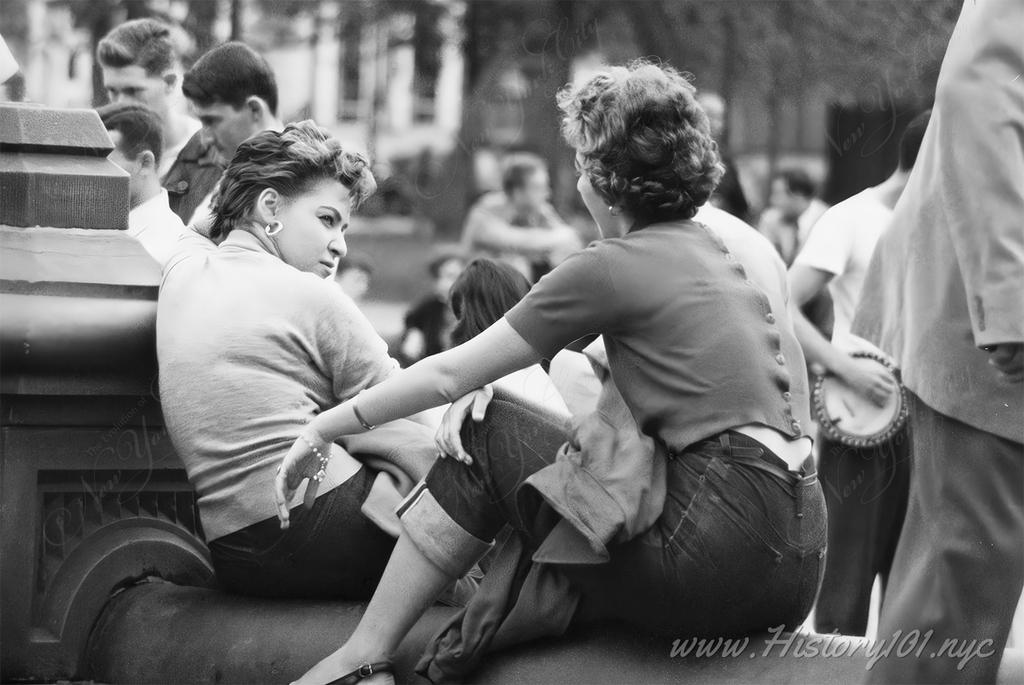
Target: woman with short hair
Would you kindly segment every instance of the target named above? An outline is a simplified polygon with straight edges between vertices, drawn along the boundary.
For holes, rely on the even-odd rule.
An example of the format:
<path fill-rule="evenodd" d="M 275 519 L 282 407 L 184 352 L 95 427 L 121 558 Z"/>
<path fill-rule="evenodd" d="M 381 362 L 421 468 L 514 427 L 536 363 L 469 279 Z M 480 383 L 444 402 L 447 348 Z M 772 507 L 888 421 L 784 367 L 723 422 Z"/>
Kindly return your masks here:
<path fill-rule="evenodd" d="M 366 159 L 346 149 L 310 121 L 287 126 L 283 132 L 264 131 L 240 145 L 221 182 L 215 206 L 215 231 L 226 237 L 218 247 L 198 235 L 187 236 L 164 269 L 158 304 L 157 335 L 161 401 L 167 429 L 197 494 L 201 521 L 218 580 L 230 591 L 258 596 L 366 599 L 371 594 L 392 551 L 395 539 L 375 523 L 366 501 L 378 481 L 340 445 L 317 442 L 317 449 L 333 458 L 319 477 L 319 495 L 287 531 L 280 531 L 273 504 L 265 495 L 287 450 L 317 414 L 388 378 L 397 368 L 384 343 L 352 301 L 328 277 L 346 251 L 345 232 L 352 212 L 376 187 Z M 402 421 L 412 439 L 399 459 L 415 480 L 425 473 L 435 453 L 428 428 Z"/>
<path fill-rule="evenodd" d="M 499 530 L 509 523 L 538 545 L 536 560 L 560 558 L 560 568 L 581 593 L 574 618 L 612 618 L 667 635 L 728 635 L 763 630 L 783 624 L 794 630 L 810 611 L 822 572 L 826 528 L 824 502 L 810 457 L 808 389 L 803 357 L 791 325 L 782 263 L 757 232 L 724 237 L 692 219 L 723 175 L 718 152 L 692 86 L 675 70 L 642 62 L 610 69 L 559 95 L 565 137 L 576 153 L 579 193 L 605 237 L 559 265 L 499 321 L 466 343 L 417 364 L 317 417 L 289 452 L 276 485 L 280 518 L 289 525 L 288 496 L 319 467 L 306 441 L 322 445 L 340 435 L 372 429 L 374 424 L 452 400 L 436 441 L 444 455 L 402 507 L 403 532 L 387 570 L 358 627 L 343 646 L 304 675 L 300 683 L 353 682 L 386 670 L 398 643 L 441 589 L 485 552 Z M 632 417 L 609 426 L 601 405 L 570 437 L 558 422 L 507 403 L 492 401 L 482 422 L 464 420 L 467 414 L 481 415 L 475 388 L 553 354 L 588 333 L 604 335 L 612 379 Z M 617 439 L 639 428 L 649 450 L 616 451 Z M 568 529 L 579 545 L 551 545 L 556 533 L 565 541 Z"/>

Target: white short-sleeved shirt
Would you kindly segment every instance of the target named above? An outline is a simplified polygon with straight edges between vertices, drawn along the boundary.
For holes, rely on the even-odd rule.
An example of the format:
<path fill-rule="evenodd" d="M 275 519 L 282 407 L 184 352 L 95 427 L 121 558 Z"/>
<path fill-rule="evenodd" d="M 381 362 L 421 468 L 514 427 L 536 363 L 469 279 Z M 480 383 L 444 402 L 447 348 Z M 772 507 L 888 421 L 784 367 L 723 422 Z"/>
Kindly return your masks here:
<path fill-rule="evenodd" d="M 170 209 L 167 190 L 161 189 L 159 193 L 131 210 L 129 214 L 127 233 L 140 242 L 162 268 L 176 251 L 178 242 L 186 229 L 180 218 Z"/>
<path fill-rule="evenodd" d="M 875 188 L 868 188 L 827 210 L 816 223 L 794 263 L 812 267 L 834 275 L 828 286 L 834 303 L 833 343 L 842 348 L 862 347 L 865 343 L 851 335 L 850 330 L 853 317 L 860 299 L 865 277 L 876 243 L 892 219 L 893 210 L 881 201 Z"/>

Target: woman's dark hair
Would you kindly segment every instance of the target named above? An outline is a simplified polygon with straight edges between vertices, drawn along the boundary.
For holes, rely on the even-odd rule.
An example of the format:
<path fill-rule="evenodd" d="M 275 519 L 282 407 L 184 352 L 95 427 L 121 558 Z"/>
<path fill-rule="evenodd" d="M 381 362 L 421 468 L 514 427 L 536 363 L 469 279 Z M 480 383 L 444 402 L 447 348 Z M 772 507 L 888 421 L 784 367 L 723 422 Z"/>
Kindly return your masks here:
<path fill-rule="evenodd" d="M 529 292 L 531 284 L 523 274 L 508 264 L 480 257 L 469 263 L 451 287 L 449 300 L 457 322 L 451 337 L 453 345 L 458 345 L 473 338 L 496 322 Z"/>
<path fill-rule="evenodd" d="M 328 132 L 310 120 L 287 125 L 282 132 L 264 131 L 243 142 L 223 175 L 213 202 L 214 220 L 210 237 L 217 240 L 245 221 L 263 189 L 272 188 L 285 198 L 293 198 L 306 192 L 316 184 L 326 180 L 336 180 L 350 190 L 353 210 L 377 189 L 366 157 L 343 149 L 340 142 L 330 136 Z"/>
<path fill-rule="evenodd" d="M 592 185 L 605 201 L 626 211 L 636 219 L 636 228 L 656 222 L 692 218 L 713 192 L 724 172 L 717 146 L 711 135 L 707 116 L 695 98 L 695 88 L 675 69 L 638 60 L 627 67 L 613 67 L 593 77 L 578 88 L 567 87 L 558 94 L 558 104 L 563 114 L 562 128 L 565 139 L 580 155 L 580 172 L 587 175 Z"/>

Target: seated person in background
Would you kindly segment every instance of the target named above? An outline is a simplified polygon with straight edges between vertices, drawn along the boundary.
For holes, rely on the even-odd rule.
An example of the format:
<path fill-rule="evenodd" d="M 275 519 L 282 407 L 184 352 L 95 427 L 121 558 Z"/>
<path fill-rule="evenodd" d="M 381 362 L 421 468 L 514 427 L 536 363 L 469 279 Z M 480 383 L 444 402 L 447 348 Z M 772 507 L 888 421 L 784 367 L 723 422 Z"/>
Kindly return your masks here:
<path fill-rule="evenodd" d="M 115 146 L 108 158 L 129 174 L 129 201 L 128 234 L 137 239 L 163 269 L 186 229 L 180 218 L 170 209 L 167 191 L 161 186 L 158 172 L 162 151 L 161 123 L 158 115 L 143 105 L 128 103 L 114 103 L 101 108 L 97 111 Z"/>
<path fill-rule="evenodd" d="M 296 512 L 293 527 L 281 531 L 268 493 L 288 448 L 316 414 L 389 377 L 398 367 L 366 317 L 328 278 L 347 249 L 344 235 L 352 212 L 376 187 L 366 159 L 343 148 L 321 128 L 308 121 L 289 126 L 282 132 L 264 131 L 240 145 L 223 178 L 215 206 L 215 230 L 226 236 L 219 246 L 192 234 L 166 265 L 158 302 L 157 339 L 161 399 L 168 433 L 196 491 L 201 520 L 218 580 L 230 592 L 260 596 L 365 599 L 371 595 L 394 547 L 397 519 L 390 533 L 384 531 L 399 497 L 393 482 L 390 499 L 386 497 L 390 471 L 374 474 L 351 454 L 380 454 L 414 482 L 424 476 L 436 455 L 431 429 L 406 420 L 384 426 L 395 439 L 382 446 L 353 443 L 317 445 L 325 460 L 316 485 L 307 490 L 309 507 Z M 389 504 L 385 511 L 373 508 L 374 501 Z"/>
<path fill-rule="evenodd" d="M 762 214 L 758 228 L 775 246 L 787 267 L 791 265 L 797 254 L 807 239 L 814 224 L 827 209 L 828 205 L 816 197 L 815 183 L 803 169 L 786 169 L 779 172 L 772 180 L 769 205 Z"/>
<path fill-rule="evenodd" d="M 199 119 L 206 135 L 213 140 L 225 160 L 230 163 L 240 143 L 262 131 L 283 129 L 277 116 L 278 92 L 274 73 L 267 60 L 244 43 L 230 42 L 212 49 L 200 57 L 184 76 L 182 89 Z M 211 186 L 188 219 L 189 226 L 218 242 L 221 237 L 209 234 L 214 221 L 211 209 L 212 197 L 215 187 Z"/>
<path fill-rule="evenodd" d="M 533 155 L 517 155 L 503 173 L 503 190 L 489 193 L 480 198 L 469 211 L 463 231 L 462 242 L 467 254 L 478 254 L 499 259 L 514 266 L 533 282 L 582 246 L 577 231 L 563 221 L 549 202 L 551 192 L 548 172 L 544 161 Z"/>
<path fill-rule="evenodd" d="M 403 366 L 407 366 L 427 356 L 435 354 L 451 347 L 451 330 L 454 325 L 454 319 L 449 303 L 449 291 L 465 266 L 465 261 L 461 254 L 447 253 L 436 257 L 428 264 L 428 271 L 433 281 L 432 291 L 407 312 L 405 319 L 405 328 L 400 345 Z"/>
<path fill-rule="evenodd" d="M 186 114 L 180 93 L 182 85 L 181 57 L 173 39 L 171 27 L 153 19 L 145 18 L 125 22 L 116 27 L 98 42 L 96 58 L 100 66 L 105 90 L 112 103 L 126 102 L 145 105 L 154 110 L 160 118 L 163 143 L 163 154 L 157 172 L 164 187 L 169 193 L 170 208 L 186 223 L 195 208 L 214 187 L 224 167 L 224 161 L 213 144 L 201 136 L 200 123 Z"/>
<path fill-rule="evenodd" d="M 490 259 L 480 258 L 470 262 L 452 286 L 450 296 L 451 309 L 457 320 L 451 339 L 452 345 L 460 345 L 475 337 L 499 320 L 531 290 L 530 282 L 512 266 Z M 515 396 L 544 409 L 568 417 L 569 409 L 547 374 L 538 363 L 518 370 L 493 382 L 493 388 Z"/>
<path fill-rule="evenodd" d="M 357 304 L 362 304 L 369 290 L 374 269 L 370 261 L 366 257 L 357 256 L 340 258 L 335 275 L 335 280 L 344 292 Z"/>

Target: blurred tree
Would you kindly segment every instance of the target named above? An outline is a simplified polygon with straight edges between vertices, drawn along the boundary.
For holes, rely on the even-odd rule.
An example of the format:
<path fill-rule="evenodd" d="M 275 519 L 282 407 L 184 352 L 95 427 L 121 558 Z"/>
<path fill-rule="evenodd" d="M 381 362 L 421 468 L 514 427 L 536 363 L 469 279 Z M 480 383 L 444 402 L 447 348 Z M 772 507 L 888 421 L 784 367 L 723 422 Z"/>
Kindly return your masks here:
<path fill-rule="evenodd" d="M 218 3 L 213 0 L 189 0 L 188 13 L 183 23 L 183 28 L 191 34 L 195 43 L 195 57 L 202 55 L 216 44 L 216 38 L 214 34 L 214 26 L 217 16 Z"/>
<path fill-rule="evenodd" d="M 739 92 L 755 94 L 763 103 L 770 131 L 767 153 L 770 170 L 775 168 L 779 154 L 779 131 L 785 103 L 800 102 L 809 92 L 820 92 L 843 105 L 880 109 L 898 104 L 904 108 L 921 109 L 932 99 L 937 69 L 957 16 L 960 0 L 925 0 L 913 3 L 896 0 L 768 0 L 752 3 L 697 0 L 640 0 L 628 3 L 632 11 L 621 13 L 635 25 L 641 54 L 652 54 L 700 76 L 699 86 L 718 90 L 728 102 Z"/>
<path fill-rule="evenodd" d="M 564 208 L 573 202 L 571 165 L 559 140 L 554 94 L 569 79 L 574 59 L 596 48 L 611 63 L 643 56 L 659 59 L 696 75 L 698 87 L 716 90 L 729 102 L 741 94 L 749 101 L 760 102 L 767 118 L 766 156 L 773 171 L 779 158 L 783 117 L 813 92 L 861 111 L 883 102 L 894 115 L 879 121 L 895 122 L 894 102 L 900 102 L 900 110 L 920 108 L 931 99 L 937 67 L 957 14 L 958 0 L 927 0 L 909 3 L 898 0 L 764 0 L 755 3 L 707 0 L 533 0 L 468 0 L 464 19 L 465 93 L 462 130 L 453 164 L 460 188 L 466 188 L 465 204 L 473 193 L 472 160 L 479 148 L 508 142 L 494 139 L 497 127 L 486 116 L 495 101 L 522 109 L 522 131 L 514 146 L 537 150 L 551 156 L 557 203 Z M 518 100 L 495 86 L 513 69 L 519 69 L 526 95 Z"/>
<path fill-rule="evenodd" d="M 244 0 L 230 0 L 230 41 L 240 41 L 244 40 L 243 24 L 244 4 Z"/>
<path fill-rule="evenodd" d="M 529 150 L 544 156 L 550 163 L 555 205 L 563 210 L 575 204 L 574 177 L 571 154 L 561 141 L 555 95 L 570 79 L 574 61 L 597 48 L 597 12 L 604 3 L 591 0 L 538 0 L 529 2 L 468 0 L 463 21 L 464 88 L 461 130 L 445 175 L 448 189 L 440 199 L 445 205 L 443 219 L 439 222 L 453 237 L 459 234 L 466 209 L 480 191 L 474 172 L 474 161 L 479 152 L 486 149 L 499 153 L 512 150 Z"/>
<path fill-rule="evenodd" d="M 90 47 L 91 53 L 94 57 L 99 41 L 115 26 L 123 19 L 125 13 L 120 0 L 94 0 L 90 2 L 68 2 L 74 17 L 76 26 L 86 28 L 90 36 Z M 92 73 L 92 103 L 94 107 L 107 103 L 107 98 L 104 88 L 101 69 L 98 63 L 94 59 Z"/>

